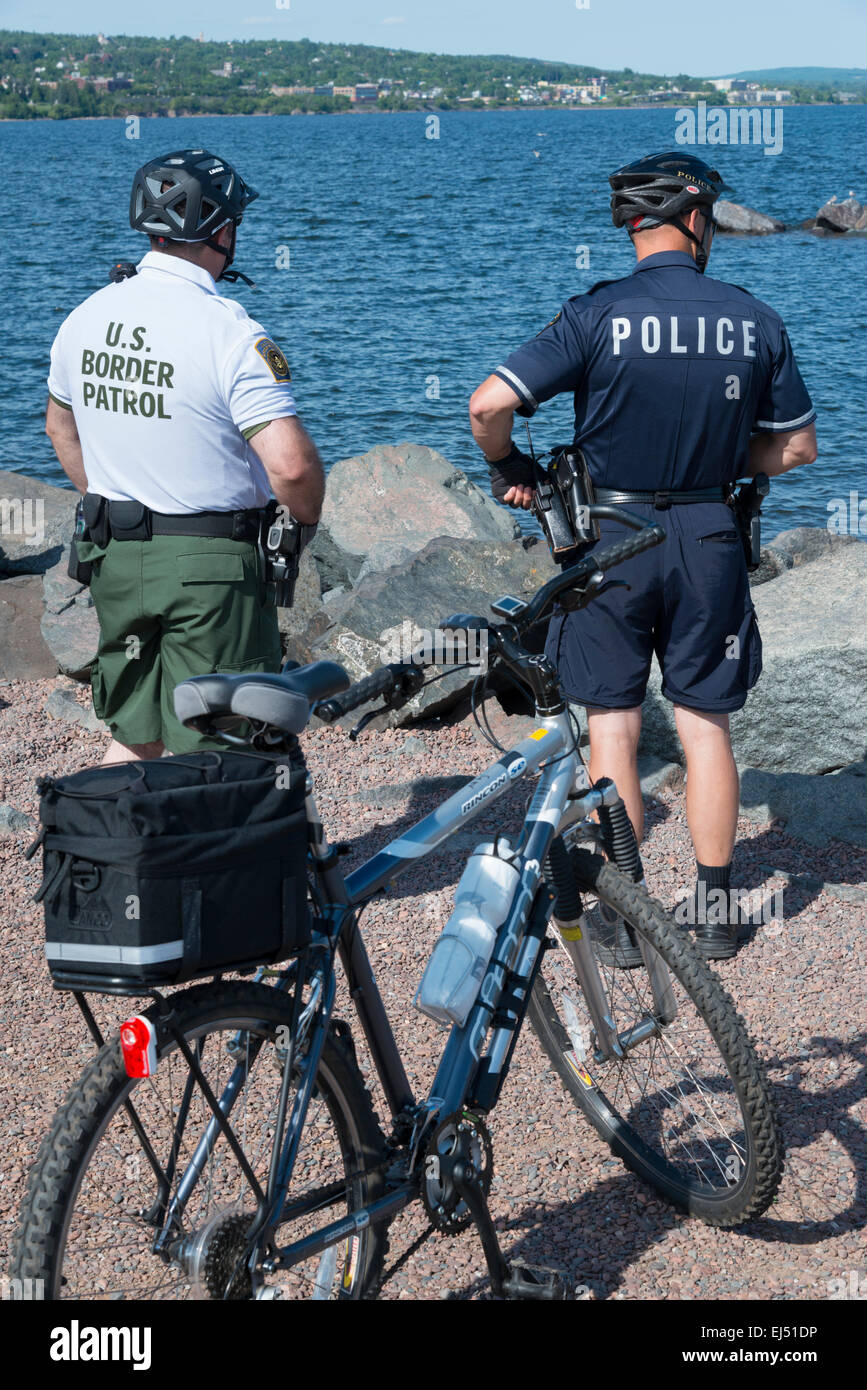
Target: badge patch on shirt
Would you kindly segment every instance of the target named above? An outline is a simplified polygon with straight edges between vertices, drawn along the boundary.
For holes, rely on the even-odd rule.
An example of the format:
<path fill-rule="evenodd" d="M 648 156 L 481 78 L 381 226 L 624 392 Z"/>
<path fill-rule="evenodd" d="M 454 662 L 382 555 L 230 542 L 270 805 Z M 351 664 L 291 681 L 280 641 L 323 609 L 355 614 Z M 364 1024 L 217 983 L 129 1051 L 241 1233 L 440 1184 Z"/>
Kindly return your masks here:
<path fill-rule="evenodd" d="M 258 340 L 255 345 L 255 349 L 265 361 L 276 381 L 283 382 L 291 382 L 291 374 L 289 365 L 283 353 L 271 339 L 265 337 Z"/>
<path fill-rule="evenodd" d="M 561 318 L 562 310 L 556 314 L 552 320 L 542 328 L 536 336 L 539 336 L 556 323 Z"/>

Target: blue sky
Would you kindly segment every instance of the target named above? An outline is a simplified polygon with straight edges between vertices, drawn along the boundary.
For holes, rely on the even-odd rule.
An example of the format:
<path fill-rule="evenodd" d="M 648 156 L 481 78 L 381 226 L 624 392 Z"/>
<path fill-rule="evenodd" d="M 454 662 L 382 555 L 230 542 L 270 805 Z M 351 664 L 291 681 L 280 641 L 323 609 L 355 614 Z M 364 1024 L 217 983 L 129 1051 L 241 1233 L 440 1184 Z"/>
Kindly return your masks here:
<path fill-rule="evenodd" d="M 121 5 L 113 0 L 11 0 L 0 0 L 0 27 L 26 30 L 174 35 L 203 33 L 214 39 L 280 37 L 352 42 L 439 52 L 511 54 L 670 74 L 721 75 L 737 70 L 788 65 L 867 66 L 867 5 L 864 0 L 717 0 L 574 0 L 208 0 L 150 0 L 141 6 Z"/>

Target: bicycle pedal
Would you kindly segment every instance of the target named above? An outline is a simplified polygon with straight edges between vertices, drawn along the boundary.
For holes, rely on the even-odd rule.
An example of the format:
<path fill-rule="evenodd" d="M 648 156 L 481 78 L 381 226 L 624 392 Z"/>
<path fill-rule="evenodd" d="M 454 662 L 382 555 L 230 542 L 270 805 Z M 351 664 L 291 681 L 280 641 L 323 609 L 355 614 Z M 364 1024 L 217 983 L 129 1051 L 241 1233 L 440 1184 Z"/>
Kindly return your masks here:
<path fill-rule="evenodd" d="M 512 1263 L 509 1276 L 503 1283 L 504 1298 L 514 1300 L 561 1301 L 569 1299 L 569 1286 L 563 1275 L 556 1271 L 547 1268 L 519 1263 Z"/>

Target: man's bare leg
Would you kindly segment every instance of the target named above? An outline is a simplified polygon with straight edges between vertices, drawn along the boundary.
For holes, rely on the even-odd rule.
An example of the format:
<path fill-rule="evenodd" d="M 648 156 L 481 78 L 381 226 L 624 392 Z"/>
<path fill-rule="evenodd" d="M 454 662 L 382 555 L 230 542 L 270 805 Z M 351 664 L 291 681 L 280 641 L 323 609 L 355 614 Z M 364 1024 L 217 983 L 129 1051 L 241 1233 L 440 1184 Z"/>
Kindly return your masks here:
<path fill-rule="evenodd" d="M 686 804 L 687 821 L 698 863 L 710 866 L 727 866 L 731 862 L 736 833 L 739 797 L 739 779 L 730 741 L 728 713 L 703 713 L 676 705 L 674 711 L 678 734 L 685 753 L 687 769 Z"/>
<path fill-rule="evenodd" d="M 110 743 L 102 760 L 102 765 L 114 764 L 135 759 L 144 760 L 159 759 L 165 751 L 165 747 L 162 741 L 157 741 L 136 745 L 126 746 L 112 738 Z"/>
<path fill-rule="evenodd" d="M 637 764 L 637 751 L 641 725 L 641 706 L 623 710 L 608 710 L 591 707 L 586 708 L 590 741 L 590 775 L 593 782 L 602 777 L 610 777 L 615 783 L 624 802 L 638 842 L 642 840 L 644 829 L 644 810 Z"/>

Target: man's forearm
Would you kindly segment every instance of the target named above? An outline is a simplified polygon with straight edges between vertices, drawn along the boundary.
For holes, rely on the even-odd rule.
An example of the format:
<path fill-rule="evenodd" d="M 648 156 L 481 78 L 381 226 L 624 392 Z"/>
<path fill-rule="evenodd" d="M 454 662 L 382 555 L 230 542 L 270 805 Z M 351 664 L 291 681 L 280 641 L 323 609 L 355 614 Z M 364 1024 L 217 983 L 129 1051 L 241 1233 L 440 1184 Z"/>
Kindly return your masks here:
<path fill-rule="evenodd" d="M 510 452 L 514 415 L 513 411 L 500 411 L 482 415 L 471 415 L 471 424 L 473 437 L 487 459 L 496 460 L 504 457 Z"/>
<path fill-rule="evenodd" d="M 488 460 L 495 461 L 502 459 L 510 452 L 515 410 L 520 403 L 517 393 L 496 375 L 491 375 L 474 392 L 469 406 L 472 435 Z"/>
<path fill-rule="evenodd" d="M 780 435 L 762 433 L 754 435 L 750 441 L 749 477 L 753 477 L 758 473 L 764 473 L 769 476 L 778 476 L 786 472 L 814 461 L 816 456 L 815 426 L 809 426 L 806 430 Z"/>
<path fill-rule="evenodd" d="M 58 461 L 75 488 L 83 495 L 87 490 L 88 484 L 83 459 L 80 441 L 77 436 L 73 439 L 67 435 L 60 437 L 52 434 L 51 439 Z"/>
<path fill-rule="evenodd" d="M 297 478 L 283 477 L 271 477 L 272 490 L 277 502 L 289 508 L 293 517 L 303 524 L 313 524 L 320 519 L 325 492 L 325 476 L 323 467 L 314 447 L 314 457 L 309 459 L 307 468 Z"/>

